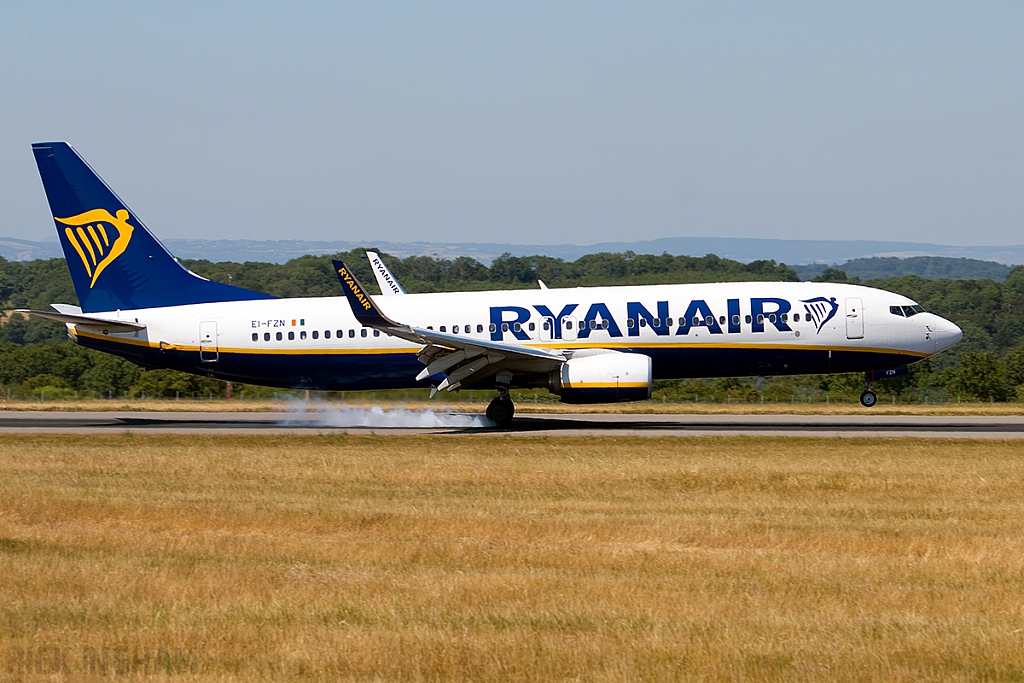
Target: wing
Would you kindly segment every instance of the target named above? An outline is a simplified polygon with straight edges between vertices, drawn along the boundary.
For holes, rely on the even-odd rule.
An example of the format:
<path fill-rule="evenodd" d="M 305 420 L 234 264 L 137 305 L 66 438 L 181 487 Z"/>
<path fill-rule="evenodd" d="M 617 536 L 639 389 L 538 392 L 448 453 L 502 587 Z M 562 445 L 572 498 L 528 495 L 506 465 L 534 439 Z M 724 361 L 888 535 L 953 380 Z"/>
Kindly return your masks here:
<path fill-rule="evenodd" d="M 440 373 L 448 375 L 437 388 L 451 391 L 470 386 L 501 372 L 536 374 L 546 373 L 559 368 L 567 359 L 563 353 L 479 339 L 471 339 L 402 324 L 387 317 L 370 297 L 360 283 L 343 262 L 335 260 L 333 265 L 354 315 L 360 324 L 423 346 L 418 358 L 426 366 L 417 376 L 418 381 Z"/>
<path fill-rule="evenodd" d="M 146 325 L 141 323 L 118 320 L 103 319 L 85 315 L 23 309 L 16 309 L 15 312 L 53 320 L 67 324 L 71 324 L 109 332 L 131 332 L 145 329 Z"/>

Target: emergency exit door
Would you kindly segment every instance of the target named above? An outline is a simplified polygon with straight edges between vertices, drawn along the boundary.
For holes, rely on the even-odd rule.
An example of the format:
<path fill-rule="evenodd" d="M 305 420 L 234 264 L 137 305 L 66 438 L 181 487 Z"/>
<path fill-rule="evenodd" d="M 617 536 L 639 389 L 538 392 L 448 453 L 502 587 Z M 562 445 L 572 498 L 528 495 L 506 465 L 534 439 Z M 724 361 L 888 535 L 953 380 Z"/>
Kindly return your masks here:
<path fill-rule="evenodd" d="M 846 310 L 846 330 L 848 339 L 860 339 L 864 337 L 863 303 L 861 298 L 848 298 L 845 300 Z"/>
<path fill-rule="evenodd" d="M 217 323 L 214 321 L 205 321 L 200 323 L 200 360 L 203 362 L 217 362 L 219 358 L 219 354 L 217 338 Z"/>

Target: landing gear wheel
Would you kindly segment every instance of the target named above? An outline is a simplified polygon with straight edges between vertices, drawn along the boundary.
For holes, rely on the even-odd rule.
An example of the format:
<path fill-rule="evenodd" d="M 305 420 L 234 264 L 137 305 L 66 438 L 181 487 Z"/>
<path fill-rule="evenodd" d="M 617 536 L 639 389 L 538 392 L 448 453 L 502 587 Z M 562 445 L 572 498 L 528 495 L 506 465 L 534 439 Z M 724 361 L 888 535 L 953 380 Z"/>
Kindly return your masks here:
<path fill-rule="evenodd" d="M 869 408 L 874 406 L 877 402 L 877 396 L 873 391 L 867 390 L 861 394 L 860 399 L 861 404 L 865 407 Z"/>
<path fill-rule="evenodd" d="M 510 426 L 514 413 L 514 405 L 511 399 L 506 395 L 498 397 L 491 401 L 486 410 L 486 417 L 499 426 L 503 428 Z"/>

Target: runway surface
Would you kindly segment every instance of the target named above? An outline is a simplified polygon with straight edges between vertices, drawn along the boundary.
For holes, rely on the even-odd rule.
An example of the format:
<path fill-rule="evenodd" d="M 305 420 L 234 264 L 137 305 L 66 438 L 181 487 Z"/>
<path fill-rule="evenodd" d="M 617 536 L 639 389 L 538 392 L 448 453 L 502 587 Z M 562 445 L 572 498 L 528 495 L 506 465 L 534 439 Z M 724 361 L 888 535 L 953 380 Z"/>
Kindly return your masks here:
<path fill-rule="evenodd" d="M 1024 416 L 792 415 L 525 414 L 517 417 L 509 430 L 482 425 L 480 416 L 402 412 L 392 414 L 362 410 L 358 411 L 233 413 L 189 412 L 0 412 L 0 433 L 105 434 L 130 432 L 144 434 L 318 434 L 346 432 L 352 434 L 508 434 L 512 436 L 629 436 L 640 437 L 722 435 L 849 437 L 865 436 L 947 438 L 1024 439 Z M 419 426 L 396 427 L 402 422 Z"/>

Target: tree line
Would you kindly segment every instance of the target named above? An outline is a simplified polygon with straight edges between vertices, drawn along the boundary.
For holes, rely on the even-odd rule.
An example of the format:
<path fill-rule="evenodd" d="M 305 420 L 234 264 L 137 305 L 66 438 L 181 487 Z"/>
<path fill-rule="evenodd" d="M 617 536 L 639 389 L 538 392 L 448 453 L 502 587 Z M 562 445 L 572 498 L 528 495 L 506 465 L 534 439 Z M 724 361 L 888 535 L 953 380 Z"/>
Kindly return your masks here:
<path fill-rule="evenodd" d="M 144 370 L 117 358 L 70 344 L 63 325 L 36 318 L 26 319 L 9 311 L 15 308 L 49 309 L 50 303 L 78 303 L 63 258 L 11 263 L 0 258 L 0 307 L 6 312 L 0 325 L 0 386 L 19 395 L 46 394 L 68 397 L 161 396 L 166 397 L 223 396 L 224 382 L 163 370 Z M 1024 400 L 1024 267 L 1017 267 L 1001 282 L 985 279 L 961 280 L 930 280 L 916 276 L 866 280 L 863 284 L 909 296 L 931 311 L 956 322 L 964 331 L 964 340 L 949 351 L 911 366 L 910 375 L 877 384 L 882 401 L 893 395 L 902 401 L 925 395 L 928 390 L 944 400 Z M 400 258 L 381 255 L 408 292 L 535 288 L 539 279 L 551 287 L 743 281 L 798 281 L 797 273 L 787 265 L 768 260 L 743 263 L 710 255 L 698 257 L 625 253 L 596 253 L 571 261 L 545 256 L 516 257 L 506 254 L 487 265 L 468 257 L 445 259 L 422 256 Z M 330 259 L 341 257 L 373 292 L 377 286 L 362 249 L 328 256 L 304 256 L 285 263 L 181 261 L 187 268 L 206 278 L 284 297 L 341 295 Z M 705 396 L 705 400 L 803 400 L 853 396 L 860 391 L 860 376 L 771 379 L 755 391 L 748 380 L 680 381 L 658 383 L 661 394 L 674 400 Z M 813 278 L 818 281 L 860 282 L 833 267 Z M 274 391 L 247 386 L 240 390 L 249 396 L 268 396 Z"/>

